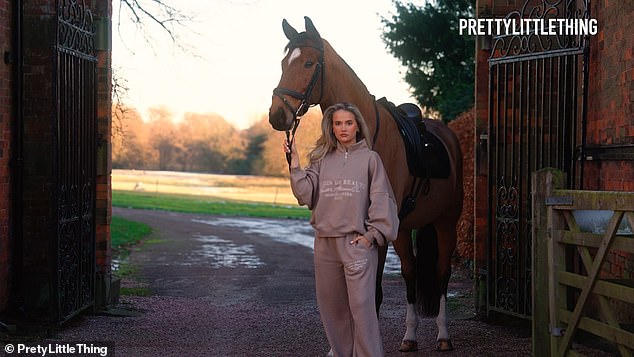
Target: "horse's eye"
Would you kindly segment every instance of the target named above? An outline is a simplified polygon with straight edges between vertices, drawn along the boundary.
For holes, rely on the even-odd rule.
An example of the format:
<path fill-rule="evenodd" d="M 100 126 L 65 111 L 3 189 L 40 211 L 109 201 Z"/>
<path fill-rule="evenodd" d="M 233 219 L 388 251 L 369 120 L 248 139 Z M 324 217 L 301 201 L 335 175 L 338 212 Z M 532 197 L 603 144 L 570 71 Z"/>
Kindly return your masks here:
<path fill-rule="evenodd" d="M 309 68 L 313 66 L 314 62 L 312 61 L 307 61 L 304 65 L 305 68 Z"/>

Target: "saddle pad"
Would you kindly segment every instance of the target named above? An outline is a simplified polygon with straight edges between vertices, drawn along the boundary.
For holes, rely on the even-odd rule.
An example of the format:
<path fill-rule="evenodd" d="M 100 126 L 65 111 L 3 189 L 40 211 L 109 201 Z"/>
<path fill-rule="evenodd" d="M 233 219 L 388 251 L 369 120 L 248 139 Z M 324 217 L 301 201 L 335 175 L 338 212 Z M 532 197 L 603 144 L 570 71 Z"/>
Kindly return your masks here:
<path fill-rule="evenodd" d="M 439 138 L 425 129 L 425 126 L 421 116 L 413 117 L 393 104 L 384 97 L 376 101 L 388 110 L 398 126 L 406 151 L 406 155 L 410 174 L 415 177 L 447 179 L 449 176 L 450 171 L 448 154 L 445 147 Z"/>
<path fill-rule="evenodd" d="M 424 131 L 421 135 L 423 142 L 423 152 L 420 159 L 421 161 L 428 171 L 428 178 L 434 178 L 445 179 L 449 177 L 450 173 L 450 165 L 448 153 L 445 146 L 437 136 L 428 131 Z"/>

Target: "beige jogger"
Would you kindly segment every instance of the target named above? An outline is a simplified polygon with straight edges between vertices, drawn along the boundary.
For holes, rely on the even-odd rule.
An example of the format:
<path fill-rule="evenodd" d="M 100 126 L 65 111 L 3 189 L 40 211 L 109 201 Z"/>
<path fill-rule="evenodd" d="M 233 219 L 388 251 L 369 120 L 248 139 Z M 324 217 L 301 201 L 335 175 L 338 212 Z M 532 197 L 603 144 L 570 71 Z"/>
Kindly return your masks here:
<path fill-rule="evenodd" d="M 326 334 L 335 357 L 384 357 L 382 340 L 375 308 L 375 293 L 376 275 L 378 263 L 378 249 L 373 245 L 370 249 L 361 243 L 350 245 L 354 235 L 349 235 L 344 237 L 330 238 L 316 237 L 314 245 L 314 258 L 317 301 L 322 321 Z"/>

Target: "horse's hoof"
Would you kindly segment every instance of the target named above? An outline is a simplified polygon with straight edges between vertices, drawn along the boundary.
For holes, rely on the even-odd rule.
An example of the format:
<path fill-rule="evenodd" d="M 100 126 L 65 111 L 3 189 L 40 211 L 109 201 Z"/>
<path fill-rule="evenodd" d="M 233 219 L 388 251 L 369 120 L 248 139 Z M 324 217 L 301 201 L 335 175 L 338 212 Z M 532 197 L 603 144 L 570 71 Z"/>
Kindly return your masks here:
<path fill-rule="evenodd" d="M 439 351 L 444 352 L 451 351 L 453 350 L 453 346 L 451 340 L 449 339 L 440 339 L 438 340 L 437 341 L 437 346 L 436 350 Z"/>
<path fill-rule="evenodd" d="M 399 349 L 400 352 L 410 352 L 417 351 L 418 349 L 417 341 L 407 340 L 403 340 Z"/>

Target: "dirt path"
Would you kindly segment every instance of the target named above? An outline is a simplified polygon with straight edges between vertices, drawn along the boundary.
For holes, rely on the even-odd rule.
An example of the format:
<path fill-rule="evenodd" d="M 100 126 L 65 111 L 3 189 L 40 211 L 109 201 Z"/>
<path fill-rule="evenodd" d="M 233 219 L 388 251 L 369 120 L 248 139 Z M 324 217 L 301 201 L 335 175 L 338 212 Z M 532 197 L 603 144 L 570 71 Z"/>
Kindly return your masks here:
<path fill-rule="evenodd" d="M 329 348 L 320 321 L 315 299 L 311 249 L 301 245 L 284 243 L 243 227 L 207 223 L 216 217 L 153 211 L 114 209 L 113 215 L 147 223 L 155 230 L 148 241 L 131 254 L 130 263 L 136 268 L 135 279 L 123 281 L 123 286 L 147 289 L 152 296 L 123 296 L 112 315 L 88 316 L 59 332 L 53 341 L 114 341 L 116 356 L 325 356 Z M 387 356 L 530 356 L 530 335 L 527 329 L 487 324 L 472 318 L 471 282 L 458 274 L 451 282 L 449 307 L 451 320 L 449 325 L 456 351 L 442 354 L 433 351 L 436 329 L 434 319 L 422 319 L 419 329 L 418 338 L 420 351 L 408 354 L 397 352 L 404 329 L 404 284 L 398 274 L 387 274 L 384 283 L 385 299 L 380 319 Z M 310 234 L 310 228 L 306 222 L 279 220 L 279 227 L 294 227 L 303 234 Z"/>

